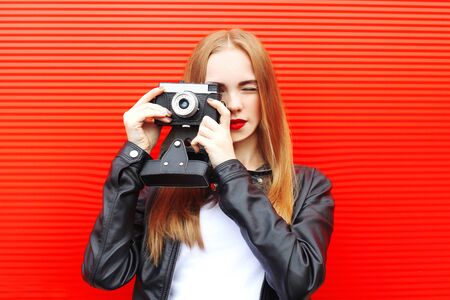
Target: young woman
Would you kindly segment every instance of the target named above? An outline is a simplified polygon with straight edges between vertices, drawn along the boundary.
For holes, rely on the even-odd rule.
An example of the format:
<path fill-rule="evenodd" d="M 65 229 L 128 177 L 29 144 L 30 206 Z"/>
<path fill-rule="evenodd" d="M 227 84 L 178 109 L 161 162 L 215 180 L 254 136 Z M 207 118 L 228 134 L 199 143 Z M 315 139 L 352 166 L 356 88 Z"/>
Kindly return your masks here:
<path fill-rule="evenodd" d="M 268 55 L 257 38 L 250 33 L 237 29 L 215 32 L 206 37 L 198 44 L 188 62 L 185 73 L 185 82 L 197 83 L 214 82 L 219 84 L 225 106 L 219 101 L 207 101 L 221 114 L 219 123 L 208 117 L 203 118 L 197 135 L 190 144 L 197 151 L 203 146 L 209 157 L 218 181 L 217 189 L 199 189 L 161 188 L 144 186 L 139 177 L 144 162 L 151 158 L 149 154 L 159 138 L 160 128 L 153 121 L 172 122 L 169 110 L 151 102 L 164 90 L 155 88 L 142 97 L 124 116 L 124 123 L 128 139 L 114 160 L 104 186 L 103 207 L 94 226 L 85 254 L 82 270 L 83 278 L 93 286 L 105 289 L 115 289 L 125 285 L 136 275 L 133 299 L 256 299 L 306 299 L 324 281 L 327 250 L 333 229 L 334 202 L 330 192 L 332 183 L 317 169 L 293 164 L 290 135 L 272 65 Z"/>

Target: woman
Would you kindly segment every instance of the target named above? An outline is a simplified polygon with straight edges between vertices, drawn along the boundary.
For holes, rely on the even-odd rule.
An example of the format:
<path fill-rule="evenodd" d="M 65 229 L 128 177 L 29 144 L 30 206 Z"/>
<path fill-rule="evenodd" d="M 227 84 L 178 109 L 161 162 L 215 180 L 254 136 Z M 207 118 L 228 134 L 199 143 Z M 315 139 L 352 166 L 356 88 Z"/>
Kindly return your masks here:
<path fill-rule="evenodd" d="M 170 111 L 150 102 L 164 90 L 155 88 L 141 98 L 123 117 L 128 140 L 114 160 L 104 186 L 103 207 L 96 222 L 86 249 L 82 271 L 84 279 L 93 286 L 105 289 L 116 289 L 126 284 L 136 275 L 133 299 L 306 299 L 324 281 L 327 250 L 333 228 L 334 202 L 330 193 L 331 183 L 319 170 L 305 166 L 294 166 L 289 131 L 271 61 L 259 40 L 253 35 L 239 29 L 215 32 L 206 37 L 198 44 L 187 63 L 184 81 L 193 83 L 214 82 L 219 84 L 225 106 L 219 101 L 207 100 L 221 114 L 219 123 L 207 116 L 202 120 L 198 133 L 191 143 L 196 152 L 203 146 L 209 157 L 218 181 L 217 189 L 184 189 L 144 187 L 138 175 L 157 141 L 161 129 L 152 122 L 157 119 L 170 124 Z"/>

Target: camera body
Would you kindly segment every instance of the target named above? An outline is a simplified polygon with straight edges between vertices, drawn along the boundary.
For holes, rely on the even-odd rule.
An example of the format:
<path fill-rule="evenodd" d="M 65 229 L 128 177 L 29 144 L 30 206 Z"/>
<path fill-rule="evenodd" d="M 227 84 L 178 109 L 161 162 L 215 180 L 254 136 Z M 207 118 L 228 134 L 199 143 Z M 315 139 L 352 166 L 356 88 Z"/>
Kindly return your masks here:
<path fill-rule="evenodd" d="M 166 126 L 171 126 L 171 129 L 161 146 L 160 155 L 158 160 L 147 160 L 140 173 L 141 180 L 147 185 L 154 186 L 166 186 L 179 187 L 202 188 L 209 187 L 213 174 L 213 170 L 209 160 L 208 154 L 204 148 L 200 146 L 200 151 L 195 152 L 191 144 L 192 139 L 197 135 L 200 124 L 204 116 L 209 116 L 219 123 L 220 115 L 217 110 L 208 104 L 207 99 L 212 98 L 220 101 L 221 97 L 218 84 L 214 83 L 208 84 L 204 84 L 182 83 L 160 83 L 160 87 L 164 87 L 165 91 L 155 99 L 155 103 L 160 105 L 166 108 L 172 112 L 172 122 L 165 123 L 155 119 L 155 124 Z"/>
<path fill-rule="evenodd" d="M 210 98 L 221 101 L 221 96 L 218 85 L 214 83 L 207 84 L 187 83 L 160 83 L 160 87 L 164 87 L 165 91 L 155 99 L 155 103 L 168 109 L 172 114 L 172 123 L 164 123 L 155 119 L 155 123 L 159 125 L 188 127 L 193 126 L 199 126 L 204 116 L 208 116 L 219 122 L 220 115 L 217 110 L 212 107 L 207 103 L 207 99 Z"/>

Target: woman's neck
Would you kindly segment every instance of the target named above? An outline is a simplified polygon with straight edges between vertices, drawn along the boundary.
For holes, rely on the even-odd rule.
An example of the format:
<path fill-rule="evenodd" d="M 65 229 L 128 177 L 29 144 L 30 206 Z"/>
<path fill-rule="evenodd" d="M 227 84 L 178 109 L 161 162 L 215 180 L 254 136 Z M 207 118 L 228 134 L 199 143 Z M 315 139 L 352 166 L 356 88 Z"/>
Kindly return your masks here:
<path fill-rule="evenodd" d="M 255 170 L 260 167 L 265 163 L 262 155 L 261 150 L 257 142 L 257 137 L 256 133 L 242 141 L 236 142 L 233 144 L 236 157 L 246 168 L 248 170 Z"/>

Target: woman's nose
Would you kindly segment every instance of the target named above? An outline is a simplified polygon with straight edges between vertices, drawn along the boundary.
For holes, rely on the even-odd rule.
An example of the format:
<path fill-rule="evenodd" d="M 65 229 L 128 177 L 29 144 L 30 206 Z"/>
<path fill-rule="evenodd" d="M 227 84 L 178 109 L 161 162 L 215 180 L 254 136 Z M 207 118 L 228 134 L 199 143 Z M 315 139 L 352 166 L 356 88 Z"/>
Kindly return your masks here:
<path fill-rule="evenodd" d="M 234 93 L 233 94 L 229 93 L 225 98 L 227 99 L 224 99 L 228 109 L 233 112 L 234 111 L 240 111 L 242 108 L 242 102 L 238 94 Z"/>

